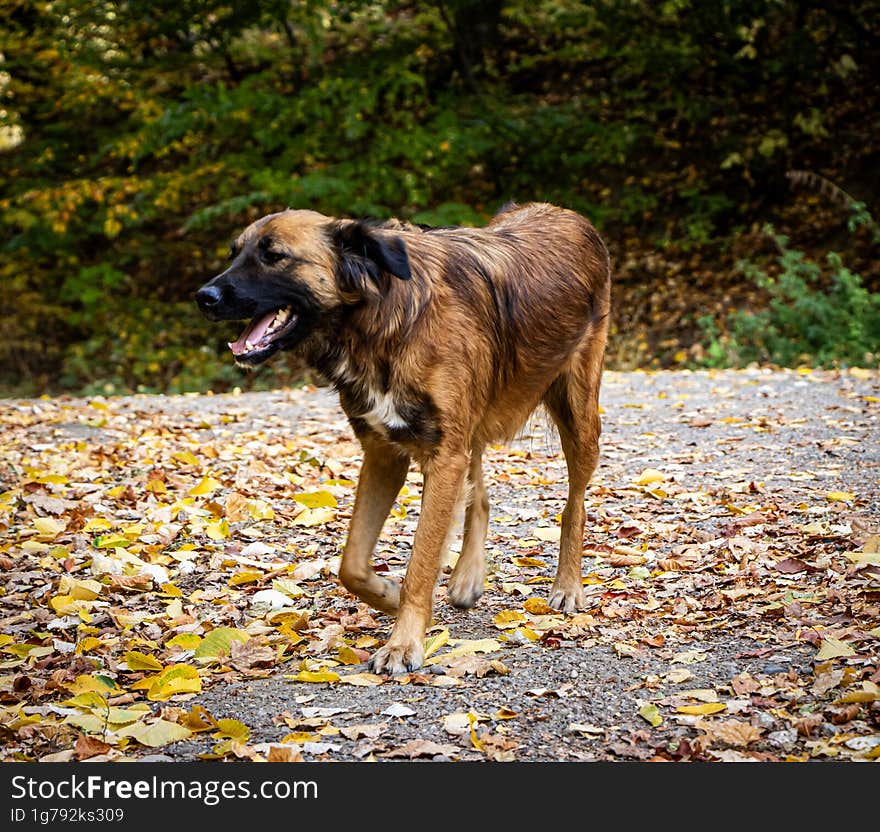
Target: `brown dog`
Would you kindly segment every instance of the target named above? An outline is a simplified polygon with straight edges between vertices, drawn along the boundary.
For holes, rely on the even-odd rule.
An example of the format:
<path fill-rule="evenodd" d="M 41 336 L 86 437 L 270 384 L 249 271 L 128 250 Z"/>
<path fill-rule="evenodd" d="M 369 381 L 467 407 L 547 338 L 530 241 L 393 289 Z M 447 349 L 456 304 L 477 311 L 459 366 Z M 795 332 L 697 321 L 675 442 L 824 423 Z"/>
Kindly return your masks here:
<path fill-rule="evenodd" d="M 333 384 L 365 454 L 339 576 L 346 587 L 374 607 L 397 616 L 389 641 L 371 658 L 374 671 L 396 673 L 419 668 L 443 549 L 460 493 L 469 493 L 461 554 L 449 580 L 448 598 L 457 607 L 470 608 L 483 592 L 489 503 L 480 468 L 485 443 L 512 438 L 542 401 L 558 427 L 569 474 L 569 497 L 563 513 L 558 571 L 548 599 L 554 608 L 571 612 L 583 604 L 581 566 L 585 489 L 597 463 L 599 430 L 598 399 L 610 304 L 610 268 L 607 250 L 592 225 L 580 215 L 550 204 L 507 205 L 485 228 L 419 228 L 398 222 L 380 223 L 332 219 L 311 211 L 290 210 L 264 217 L 247 228 L 233 244 L 229 268 L 197 291 L 201 311 L 212 320 L 254 319 L 230 347 L 238 364 L 251 368 L 281 349 L 296 350 Z M 420 463 L 424 476 L 422 509 L 403 586 L 378 576 L 369 563 L 380 532 L 406 476 L 410 458 Z"/>

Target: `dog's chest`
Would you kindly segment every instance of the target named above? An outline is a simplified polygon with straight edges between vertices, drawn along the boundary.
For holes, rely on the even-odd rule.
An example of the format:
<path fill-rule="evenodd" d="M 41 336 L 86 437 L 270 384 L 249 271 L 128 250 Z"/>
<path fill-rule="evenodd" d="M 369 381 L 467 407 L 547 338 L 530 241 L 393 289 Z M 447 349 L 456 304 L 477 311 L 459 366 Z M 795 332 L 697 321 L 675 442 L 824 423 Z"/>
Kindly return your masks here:
<path fill-rule="evenodd" d="M 402 407 L 398 404 L 390 391 L 382 393 L 374 391 L 367 391 L 366 402 L 369 409 L 361 415 L 362 419 L 374 430 L 386 436 L 401 431 L 405 431 L 410 427 L 407 421 L 401 414 Z"/>
<path fill-rule="evenodd" d="M 430 396 L 413 390 L 403 392 L 371 387 L 340 386 L 340 401 L 356 432 L 369 431 L 395 443 L 404 444 L 411 452 L 414 447 L 433 447 L 441 440 L 440 415 Z"/>

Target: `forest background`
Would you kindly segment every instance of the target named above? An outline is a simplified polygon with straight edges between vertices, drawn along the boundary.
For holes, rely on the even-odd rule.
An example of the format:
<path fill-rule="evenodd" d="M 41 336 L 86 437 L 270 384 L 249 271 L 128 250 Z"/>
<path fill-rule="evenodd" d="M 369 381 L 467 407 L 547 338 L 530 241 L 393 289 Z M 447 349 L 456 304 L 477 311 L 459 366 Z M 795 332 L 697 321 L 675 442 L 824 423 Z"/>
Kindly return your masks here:
<path fill-rule="evenodd" d="M 230 238 L 255 217 L 289 206 L 345 216 L 396 216 L 426 224 L 484 224 L 506 200 L 556 202 L 589 215 L 608 241 L 614 260 L 614 315 L 607 364 L 614 369 L 741 366 L 752 362 L 788 366 L 877 366 L 880 352 L 880 228 L 871 215 L 880 192 L 880 6 L 876 2 L 564 0 L 401 2 L 130 0 L 120 2 L 0 0 L 0 395 L 104 394 L 269 388 L 302 380 L 303 369 L 284 359 L 247 376 L 233 367 L 224 342 L 237 334 L 202 320 L 191 298 L 195 288 L 224 267 Z"/>

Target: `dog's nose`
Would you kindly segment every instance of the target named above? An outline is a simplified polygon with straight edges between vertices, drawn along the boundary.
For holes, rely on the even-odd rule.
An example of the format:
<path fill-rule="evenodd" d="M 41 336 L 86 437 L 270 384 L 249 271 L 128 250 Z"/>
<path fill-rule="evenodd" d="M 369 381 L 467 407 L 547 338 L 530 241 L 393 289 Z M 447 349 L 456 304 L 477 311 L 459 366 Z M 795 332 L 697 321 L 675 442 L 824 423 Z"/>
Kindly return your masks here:
<path fill-rule="evenodd" d="M 195 300 L 202 311 L 209 311 L 215 308 L 220 302 L 222 297 L 222 293 L 219 287 L 212 285 L 205 285 L 195 293 Z"/>

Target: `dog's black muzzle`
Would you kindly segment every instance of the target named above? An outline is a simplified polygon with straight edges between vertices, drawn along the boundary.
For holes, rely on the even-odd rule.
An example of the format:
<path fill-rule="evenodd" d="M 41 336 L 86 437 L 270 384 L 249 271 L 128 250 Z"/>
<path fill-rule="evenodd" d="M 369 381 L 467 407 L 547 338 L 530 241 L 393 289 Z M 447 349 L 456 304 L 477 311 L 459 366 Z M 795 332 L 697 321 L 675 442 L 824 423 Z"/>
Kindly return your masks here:
<path fill-rule="evenodd" d="M 256 299 L 248 297 L 243 293 L 236 290 L 235 283 L 227 273 L 223 273 L 203 285 L 195 294 L 195 299 L 201 312 L 211 321 L 234 320 L 246 319 L 254 315 L 258 310 L 259 305 Z"/>

